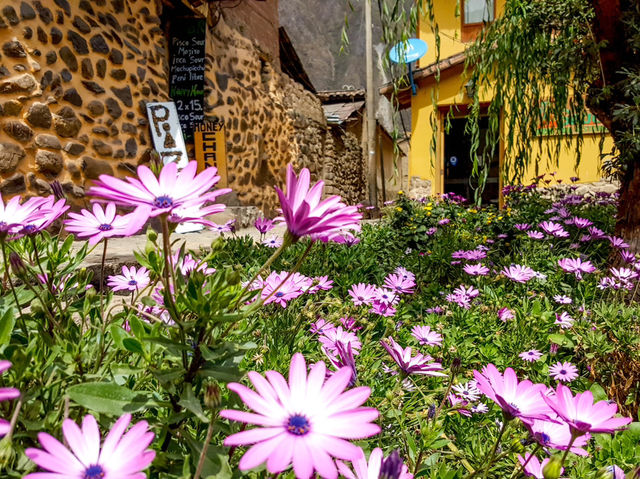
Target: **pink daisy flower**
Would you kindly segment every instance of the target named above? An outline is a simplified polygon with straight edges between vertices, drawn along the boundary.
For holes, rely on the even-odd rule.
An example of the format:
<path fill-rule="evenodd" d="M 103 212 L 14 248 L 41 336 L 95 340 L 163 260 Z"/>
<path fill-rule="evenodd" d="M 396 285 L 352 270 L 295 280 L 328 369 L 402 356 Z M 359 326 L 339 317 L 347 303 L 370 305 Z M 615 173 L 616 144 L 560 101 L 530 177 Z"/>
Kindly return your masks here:
<path fill-rule="evenodd" d="M 408 468 L 402 461 L 396 449 L 385 459 L 381 448 L 375 448 L 371 453 L 367 462 L 364 452 L 360 450 L 361 456 L 357 459 L 352 461 L 353 471 L 341 461 L 336 461 L 340 474 L 347 479 L 376 479 L 380 478 L 393 479 L 413 479 L 413 475 L 408 472 Z"/>
<path fill-rule="evenodd" d="M 501 321 L 506 322 L 509 320 L 514 319 L 515 317 L 514 313 L 508 308 L 504 307 L 498 311 L 498 317 Z"/>
<path fill-rule="evenodd" d="M 431 330 L 430 326 L 420 326 L 418 325 L 413 327 L 411 334 L 421 345 L 432 346 L 441 346 L 442 344 L 443 338 L 441 334 Z"/>
<path fill-rule="evenodd" d="M 542 232 L 535 230 L 533 231 L 527 231 L 527 236 L 532 239 L 539 240 L 540 240 L 544 239 L 544 235 Z"/>
<path fill-rule="evenodd" d="M 103 211 L 101 204 L 93 203 L 92 212 L 84 209 L 78 214 L 72 212 L 68 215 L 70 219 L 65 221 L 65 228 L 70 232 L 74 233 L 81 238 L 89 237 L 89 244 L 93 246 L 105 238 L 109 238 L 115 236 L 130 236 L 138 232 L 143 226 L 149 217 L 150 208 L 146 206 L 139 206 L 134 212 L 124 215 L 116 215 L 116 205 L 113 203 L 108 203 Z"/>
<path fill-rule="evenodd" d="M 474 375 L 479 390 L 499 405 L 507 417 L 518 417 L 524 420 L 547 419 L 553 414 L 549 408 L 540 398 L 541 394 L 546 393 L 547 387 L 543 384 L 534 384 L 528 380 L 519 381 L 513 369 L 507 368 L 502 375 L 493 364 L 488 364 L 481 373 L 474 369 Z"/>
<path fill-rule="evenodd" d="M 55 202 L 55 196 L 50 196 L 43 199 L 38 209 L 21 222 L 21 228 L 16 228 L 15 232 L 10 239 L 17 239 L 24 236 L 37 234 L 50 226 L 50 225 L 70 208 L 65 199 L 61 199 Z"/>
<path fill-rule="evenodd" d="M 353 374 L 349 367 L 342 368 L 325 381 L 326 367 L 322 361 L 314 364 L 308 374 L 304 358 L 299 352 L 292 357 L 288 383 L 281 374 L 275 371 L 267 371 L 265 377 L 255 372 L 249 372 L 248 377 L 257 392 L 237 383 L 229 383 L 228 388 L 238 394 L 243 402 L 254 411 L 250 413 L 236 410 L 220 410 L 221 417 L 248 424 L 261 426 L 239 432 L 227 437 L 224 442 L 225 446 L 252 445 L 240 460 L 239 467 L 242 471 L 252 469 L 266 462 L 267 470 L 273 474 L 280 473 L 292 465 L 296 478 L 307 479 L 313 476 L 315 470 L 322 478 L 337 479 L 338 471 L 332 458 L 353 461 L 359 459 L 361 452 L 359 448 L 346 440 L 362 439 L 378 434 L 381 428 L 374 422 L 379 415 L 377 409 L 360 407 L 372 393 L 369 387 L 360 387 L 344 392 Z"/>
<path fill-rule="evenodd" d="M 618 249 L 625 249 L 629 248 L 629 244 L 626 243 L 622 238 L 613 236 L 609 236 L 608 238 L 612 247 Z"/>
<path fill-rule="evenodd" d="M 20 394 L 19 390 L 12 388 L 0 388 L 0 401 L 6 401 L 18 398 Z M 9 432 L 10 424 L 9 422 L 1 418 L 0 419 L 0 437 L 5 436 Z M 11 362 L 4 360 L 0 360 L 0 374 L 7 370 L 12 366 Z"/>
<path fill-rule="evenodd" d="M 272 248 L 278 248 L 282 246 L 283 242 L 282 238 L 276 237 L 272 237 L 262 241 L 262 245 Z"/>
<path fill-rule="evenodd" d="M 278 303 L 281 307 L 286 308 L 287 302 L 300 296 L 310 287 L 312 280 L 305 276 L 298 273 L 294 273 L 283 283 L 284 279 L 290 274 L 284 271 L 279 273 L 273 271 L 264 281 L 264 286 L 261 295 L 265 305 L 272 303 Z"/>
<path fill-rule="evenodd" d="M 559 362 L 549 368 L 549 375 L 553 378 L 559 381 L 566 382 L 570 382 L 578 377 L 578 370 L 572 363 L 568 362 Z"/>
<path fill-rule="evenodd" d="M 43 213 L 39 210 L 45 202 L 45 198 L 39 197 L 30 198 L 20 205 L 21 196 L 14 196 L 5 204 L 0 194 L 0 232 L 4 235 L 10 232 L 15 232 L 20 230 L 34 217 L 40 217 Z"/>
<path fill-rule="evenodd" d="M 314 294 L 320 291 L 327 291 L 333 288 L 333 280 L 329 280 L 327 275 L 322 276 L 312 277 L 312 283 L 306 292 L 310 294 Z"/>
<path fill-rule="evenodd" d="M 510 279 L 515 282 L 521 283 L 525 283 L 532 279 L 536 276 L 536 272 L 531 268 L 527 266 L 521 265 L 510 265 L 512 266 L 506 267 L 502 270 L 502 274 L 506 277 Z"/>
<path fill-rule="evenodd" d="M 565 295 L 554 295 L 553 298 L 556 303 L 561 304 L 572 304 L 572 299 L 569 297 Z"/>
<path fill-rule="evenodd" d="M 377 294 L 377 286 L 361 283 L 359 283 L 352 286 L 348 292 L 352 299 L 354 306 L 365 305 L 371 305 L 374 299 Z"/>
<path fill-rule="evenodd" d="M 559 325 L 561 328 L 566 329 L 570 328 L 573 324 L 575 320 L 568 313 L 564 312 L 563 312 L 559 314 L 555 312 L 556 319 L 555 324 Z"/>
<path fill-rule="evenodd" d="M 122 275 L 117 275 L 109 276 L 107 284 L 114 291 L 126 290 L 133 291 L 137 291 L 145 288 L 150 283 L 149 272 L 146 268 L 142 267 L 137 269 L 133 266 L 129 268 L 125 265 L 122 269 Z"/>
<path fill-rule="evenodd" d="M 414 291 L 415 283 L 414 279 L 406 278 L 398 274 L 390 274 L 385 278 L 384 285 L 385 287 L 399 294 L 412 294 Z"/>
<path fill-rule="evenodd" d="M 256 219 L 254 223 L 255 228 L 262 234 L 264 235 L 265 234 L 275 227 L 275 225 L 274 221 L 266 218 L 261 217 L 257 219 Z"/>
<path fill-rule="evenodd" d="M 530 350 L 519 354 L 519 357 L 525 361 L 529 362 L 533 362 L 537 361 L 541 358 L 542 354 L 540 351 L 533 349 L 535 350 Z"/>
<path fill-rule="evenodd" d="M 297 178 L 290 163 L 287 168 L 287 190 L 286 194 L 276 187 L 282 210 L 282 214 L 287 226 L 288 231 L 294 240 L 306 235 L 310 235 L 315 239 L 326 239 L 330 234 L 347 230 L 359 230 L 362 216 L 356 206 L 347 206 L 342 203 L 340 196 L 332 196 L 321 201 L 324 186 L 324 182 L 320 181 L 310 188 L 310 171 L 304 167 Z"/>
<path fill-rule="evenodd" d="M 531 227 L 532 226 L 526 223 L 519 223 L 514 225 L 514 228 L 518 229 L 520 231 L 528 231 Z"/>
<path fill-rule="evenodd" d="M 155 456 L 155 451 L 147 449 L 155 435 L 148 431 L 148 424 L 144 421 L 137 422 L 125 435 L 125 431 L 131 420 L 131 414 L 125 414 L 118 419 L 100 445 L 100 432 L 96 421 L 92 415 L 85 416 L 81 428 L 71 419 L 65 419 L 62 428 L 69 449 L 49 434 L 40 432 L 37 436 L 43 449 L 29 448 L 24 452 L 30 459 L 43 469 L 51 472 L 39 472 L 26 475 L 24 479 L 51 479 L 70 478 L 85 479 L 137 479 L 147 476 L 142 472 L 150 465 Z"/>
<path fill-rule="evenodd" d="M 487 276 L 490 270 L 485 266 L 479 263 L 475 264 L 466 264 L 463 268 L 464 272 L 472 276 Z"/>
<path fill-rule="evenodd" d="M 432 357 L 428 355 L 424 355 L 417 353 L 412 357 L 412 347 L 403 348 L 395 342 L 393 338 L 389 337 L 387 341 L 381 341 L 382 345 L 400 368 L 404 374 L 415 374 L 433 376 L 447 376 L 442 371 L 443 369 L 440 363 L 434 362 Z"/>
<path fill-rule="evenodd" d="M 574 273 L 577 279 L 581 281 L 583 273 L 593 273 L 596 269 L 591 263 L 590 261 L 583 261 L 579 258 L 564 258 L 559 260 L 558 261 L 558 266 L 566 272 L 570 273 Z"/>
<path fill-rule="evenodd" d="M 606 401 L 600 401 L 594 404 L 591 391 L 586 391 L 573 396 L 570 389 L 558 382 L 555 395 L 551 396 L 542 395 L 542 398 L 553 411 L 570 426 L 572 434 L 578 436 L 587 433 L 612 433 L 623 428 L 633 420 L 631 418 L 623 417 L 613 417 L 617 411 L 617 404 Z"/>
<path fill-rule="evenodd" d="M 197 162 L 191 160 L 185 168 L 178 172 L 177 165 L 174 161 L 165 165 L 157 178 L 147 166 L 140 165 L 137 170 L 138 178 L 128 177 L 122 180 L 109 175 L 100 175 L 99 180 L 95 181 L 88 193 L 122 205 L 131 205 L 135 206 L 144 205 L 151 207 L 150 216 L 154 217 L 163 214 L 169 214 L 174 210 L 182 207 L 213 202 L 217 197 L 232 191 L 228 189 L 221 189 L 214 191 L 210 191 L 220 178 L 215 167 L 210 167 L 196 175 L 197 167 Z"/>
<path fill-rule="evenodd" d="M 352 332 L 344 330 L 342 326 L 337 326 L 339 327 L 326 328 L 322 331 L 322 335 L 318 338 L 324 349 L 334 354 L 334 356 L 337 352 L 337 344 L 339 343 L 345 346 L 350 345 L 353 350 L 354 355 L 359 354 L 362 344 L 356 335 Z"/>
<path fill-rule="evenodd" d="M 403 267 L 399 266 L 399 268 L 398 266 L 394 272 L 394 273 L 399 275 L 404 279 L 408 279 L 414 281 L 415 281 L 415 274 Z"/>
<path fill-rule="evenodd" d="M 531 435 L 541 446 L 558 450 L 567 450 L 571 441 L 571 432 L 568 424 L 558 420 L 554 421 L 535 420 L 533 421 L 524 423 Z M 571 452 L 581 456 L 588 456 L 588 452 L 582 447 L 587 444 L 591 437 L 588 433 L 575 439 L 571 448 Z"/>

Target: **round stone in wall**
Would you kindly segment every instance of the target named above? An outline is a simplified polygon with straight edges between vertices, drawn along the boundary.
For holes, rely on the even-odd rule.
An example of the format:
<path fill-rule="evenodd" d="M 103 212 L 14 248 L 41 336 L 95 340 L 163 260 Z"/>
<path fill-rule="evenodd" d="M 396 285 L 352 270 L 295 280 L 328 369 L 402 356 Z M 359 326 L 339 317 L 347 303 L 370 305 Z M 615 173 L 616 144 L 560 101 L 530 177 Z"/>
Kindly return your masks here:
<path fill-rule="evenodd" d="M 43 134 L 36 135 L 35 140 L 35 145 L 41 148 L 45 148 L 59 150 L 62 148 L 60 141 L 57 136 L 49 134 Z"/>
<path fill-rule="evenodd" d="M 33 103 L 29 109 L 25 118 L 28 123 L 35 127 L 46 128 L 50 128 L 52 123 L 52 115 L 49 108 L 46 104 L 35 102 L 37 103 Z"/>
<path fill-rule="evenodd" d="M 104 39 L 102 35 L 98 34 L 90 38 L 90 44 L 93 51 L 97 53 L 106 54 L 109 52 L 109 47 Z"/>
<path fill-rule="evenodd" d="M 67 137 L 75 137 L 80 130 L 82 124 L 70 107 L 63 107 L 54 117 L 54 128 L 57 135 L 64 138 Z"/>
<path fill-rule="evenodd" d="M 97 100 L 92 100 L 87 106 L 87 108 L 91 116 L 96 117 L 100 116 L 104 113 L 105 109 L 103 103 Z"/>
<path fill-rule="evenodd" d="M 75 56 L 69 47 L 65 46 L 60 49 L 59 54 L 61 58 L 72 71 L 77 71 L 78 67 L 78 63 Z"/>
<path fill-rule="evenodd" d="M 63 158 L 60 153 L 43 150 L 38 150 L 35 157 L 36 167 L 39 172 L 52 176 L 59 174 L 63 167 Z"/>
<path fill-rule="evenodd" d="M 4 132 L 11 137 L 16 140 L 22 142 L 26 142 L 30 141 L 33 137 L 34 133 L 32 129 L 26 124 L 21 121 L 13 120 L 6 123 L 3 128 Z"/>
<path fill-rule="evenodd" d="M 4 116 L 17 116 L 22 110 L 23 106 L 21 102 L 17 100 L 13 99 L 4 103 L 3 106 Z"/>
<path fill-rule="evenodd" d="M 23 46 L 19 41 L 14 40 L 12 41 L 8 41 L 3 44 L 2 49 L 4 54 L 9 57 L 16 58 L 22 58 L 26 57 L 26 52 Z"/>
<path fill-rule="evenodd" d="M 18 144 L 6 142 L 0 142 L 0 173 L 4 174 L 12 172 L 15 170 L 21 160 L 25 158 L 26 154 L 25 150 Z"/>

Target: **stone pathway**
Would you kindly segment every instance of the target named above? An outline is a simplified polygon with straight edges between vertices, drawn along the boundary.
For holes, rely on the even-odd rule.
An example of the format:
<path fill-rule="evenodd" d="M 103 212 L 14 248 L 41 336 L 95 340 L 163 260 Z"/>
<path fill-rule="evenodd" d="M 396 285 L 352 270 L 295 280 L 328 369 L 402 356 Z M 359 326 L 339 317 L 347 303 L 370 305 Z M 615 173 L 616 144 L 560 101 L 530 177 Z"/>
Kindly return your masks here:
<path fill-rule="evenodd" d="M 126 238 L 113 238 L 109 240 L 107 250 L 107 258 L 105 264 L 105 276 L 121 273 L 122 265 L 136 265 L 137 261 L 134 255 L 134 251 L 143 251 L 147 240 L 145 233 Z M 213 241 L 221 235 L 217 232 L 206 229 L 198 232 L 180 234 L 174 233 L 171 237 L 173 241 L 178 240 L 180 244 L 185 243 L 188 250 L 208 249 Z M 86 258 L 82 266 L 94 271 L 94 283 L 98 285 L 103 247 L 101 242 Z M 248 235 L 256 240 L 260 239 L 260 234 L 253 226 L 240 229 L 235 234 L 240 237 Z M 278 225 L 265 236 L 269 237 L 273 235 L 282 237 L 286 229 L 284 225 Z M 79 249 L 85 242 L 76 242 L 75 248 Z M 231 233 L 224 233 L 224 237 L 230 237 Z"/>

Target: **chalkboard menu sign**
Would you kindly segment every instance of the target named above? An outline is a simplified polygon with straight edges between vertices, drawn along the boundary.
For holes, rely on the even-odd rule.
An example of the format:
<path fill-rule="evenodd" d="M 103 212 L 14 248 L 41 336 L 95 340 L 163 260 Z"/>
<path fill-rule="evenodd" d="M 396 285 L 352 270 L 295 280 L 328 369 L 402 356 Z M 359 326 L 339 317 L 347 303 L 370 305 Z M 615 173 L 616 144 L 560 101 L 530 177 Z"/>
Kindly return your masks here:
<path fill-rule="evenodd" d="M 203 106 L 204 102 L 205 48 L 206 19 L 178 17 L 172 20 L 170 30 L 170 95 L 176 106 L 180 123 L 185 137 L 188 141 L 193 138 L 194 125 L 203 122 L 204 116 Z"/>

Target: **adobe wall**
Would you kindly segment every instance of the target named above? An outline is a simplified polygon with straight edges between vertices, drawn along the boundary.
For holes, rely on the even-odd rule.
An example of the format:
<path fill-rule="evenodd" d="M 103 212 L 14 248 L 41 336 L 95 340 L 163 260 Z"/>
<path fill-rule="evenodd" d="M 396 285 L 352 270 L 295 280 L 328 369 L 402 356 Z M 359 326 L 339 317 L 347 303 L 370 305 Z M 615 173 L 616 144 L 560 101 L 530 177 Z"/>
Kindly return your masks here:
<path fill-rule="evenodd" d="M 81 198 L 89 182 L 103 173 L 125 174 L 131 172 L 150 144 L 144 100 L 166 100 L 167 85 L 165 41 L 155 0 L 3 0 L 0 14 L 0 190 L 4 195 L 27 192 L 45 194 L 51 191 L 47 182 L 58 179 L 70 197 Z"/>

